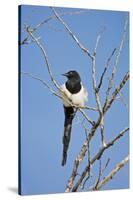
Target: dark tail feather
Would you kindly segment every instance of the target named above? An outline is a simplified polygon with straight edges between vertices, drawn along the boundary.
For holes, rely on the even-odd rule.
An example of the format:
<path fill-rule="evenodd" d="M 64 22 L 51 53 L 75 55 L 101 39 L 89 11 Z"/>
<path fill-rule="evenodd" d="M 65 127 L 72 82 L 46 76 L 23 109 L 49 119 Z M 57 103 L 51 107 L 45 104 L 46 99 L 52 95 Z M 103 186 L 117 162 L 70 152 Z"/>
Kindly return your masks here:
<path fill-rule="evenodd" d="M 70 141 L 71 135 L 72 121 L 75 115 L 75 113 L 73 107 L 64 107 L 65 117 L 64 129 L 63 144 L 63 154 L 62 161 L 62 165 L 63 167 L 66 163 L 67 157 L 67 153 Z"/>

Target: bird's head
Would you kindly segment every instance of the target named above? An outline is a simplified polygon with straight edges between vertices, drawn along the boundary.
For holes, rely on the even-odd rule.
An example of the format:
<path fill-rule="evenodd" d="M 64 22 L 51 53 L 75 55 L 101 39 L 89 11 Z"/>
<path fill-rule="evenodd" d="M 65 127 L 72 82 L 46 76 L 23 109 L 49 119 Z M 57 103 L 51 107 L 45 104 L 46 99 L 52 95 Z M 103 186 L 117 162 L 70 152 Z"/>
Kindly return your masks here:
<path fill-rule="evenodd" d="M 69 80 L 74 79 L 81 80 L 80 77 L 80 76 L 77 71 L 71 70 L 73 71 L 70 71 L 66 73 L 62 74 L 64 76 L 68 78 Z"/>

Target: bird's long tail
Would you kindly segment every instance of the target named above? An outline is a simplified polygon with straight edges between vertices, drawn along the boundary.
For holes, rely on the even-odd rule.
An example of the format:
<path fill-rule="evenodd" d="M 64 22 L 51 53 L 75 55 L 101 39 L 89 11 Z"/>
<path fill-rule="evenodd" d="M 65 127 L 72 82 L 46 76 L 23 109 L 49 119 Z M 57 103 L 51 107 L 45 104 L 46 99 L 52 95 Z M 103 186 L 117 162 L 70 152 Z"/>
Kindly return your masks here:
<path fill-rule="evenodd" d="M 64 107 L 65 119 L 64 128 L 63 143 L 63 150 L 62 161 L 62 165 L 63 167 L 66 163 L 67 157 L 67 153 L 70 141 L 71 136 L 72 122 L 72 121 L 74 117 L 76 112 L 74 112 L 74 108 L 72 107 Z"/>

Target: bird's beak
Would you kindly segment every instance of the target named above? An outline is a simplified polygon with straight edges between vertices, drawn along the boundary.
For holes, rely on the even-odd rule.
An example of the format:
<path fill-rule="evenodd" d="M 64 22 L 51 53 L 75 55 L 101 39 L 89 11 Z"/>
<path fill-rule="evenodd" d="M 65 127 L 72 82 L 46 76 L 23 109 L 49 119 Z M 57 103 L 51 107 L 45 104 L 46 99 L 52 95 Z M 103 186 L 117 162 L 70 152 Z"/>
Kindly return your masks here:
<path fill-rule="evenodd" d="M 64 74 L 61 75 L 63 76 L 68 77 L 68 73 L 64 73 Z"/>

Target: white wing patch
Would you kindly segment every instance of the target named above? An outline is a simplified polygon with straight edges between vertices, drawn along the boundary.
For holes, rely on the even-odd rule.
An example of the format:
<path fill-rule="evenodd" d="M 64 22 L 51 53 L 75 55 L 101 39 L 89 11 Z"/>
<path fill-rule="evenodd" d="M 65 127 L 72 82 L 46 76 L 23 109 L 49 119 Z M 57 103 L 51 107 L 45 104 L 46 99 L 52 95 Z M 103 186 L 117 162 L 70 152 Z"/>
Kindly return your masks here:
<path fill-rule="evenodd" d="M 65 98 L 65 94 L 68 98 L 69 99 L 70 99 L 74 105 L 81 107 L 83 107 L 86 101 L 88 101 L 88 95 L 87 91 L 83 86 L 83 84 L 80 91 L 76 94 L 71 94 L 67 89 L 65 85 L 64 83 L 60 88 L 61 89 L 63 93 L 65 93 L 64 97 L 62 93 L 61 95 Z M 67 104 L 67 100 L 66 102 L 65 99 L 63 99 L 63 103 L 65 107 L 69 107 L 70 106 L 68 102 Z"/>

